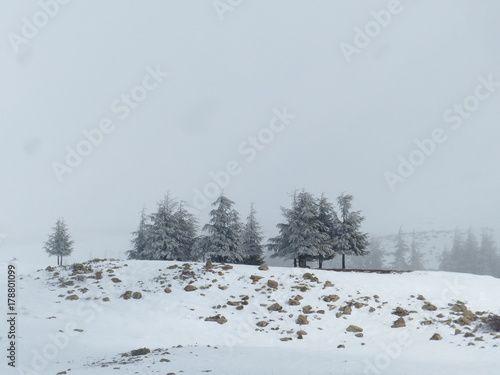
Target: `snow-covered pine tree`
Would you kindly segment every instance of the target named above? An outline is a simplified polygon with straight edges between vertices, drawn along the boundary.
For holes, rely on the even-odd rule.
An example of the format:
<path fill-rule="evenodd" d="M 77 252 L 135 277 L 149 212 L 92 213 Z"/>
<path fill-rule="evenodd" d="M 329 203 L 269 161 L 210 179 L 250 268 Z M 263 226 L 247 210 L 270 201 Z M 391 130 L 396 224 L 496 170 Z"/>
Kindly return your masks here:
<path fill-rule="evenodd" d="M 342 193 L 337 199 L 339 216 L 337 218 L 334 223 L 334 236 L 335 240 L 334 247 L 336 253 L 342 255 L 342 268 L 346 269 L 345 260 L 345 255 L 351 255 L 362 256 L 367 253 L 365 249 L 369 245 L 368 234 L 360 231 L 361 224 L 364 219 L 360 211 L 351 211 L 353 196 Z"/>
<path fill-rule="evenodd" d="M 150 226 L 146 215 L 146 211 L 145 206 L 141 213 L 141 217 L 138 229 L 134 232 L 132 232 L 133 237 L 131 241 L 132 246 L 131 250 L 127 251 L 128 259 L 137 259 L 135 260 L 145 259 L 149 244 L 150 239 L 149 236 Z"/>
<path fill-rule="evenodd" d="M 49 255 L 49 256 L 56 255 L 57 257 L 57 264 L 62 266 L 63 257 L 68 256 L 72 253 L 74 241 L 71 238 L 68 232 L 68 228 L 63 219 L 61 218 L 57 220 L 57 221 L 52 233 L 49 237 L 44 246 L 44 248 Z"/>
<path fill-rule="evenodd" d="M 415 231 L 413 231 L 411 246 L 410 251 L 410 259 L 409 266 L 410 270 L 425 270 L 425 269 L 422 252 L 421 254 L 420 249 L 421 244 L 418 240 Z"/>
<path fill-rule="evenodd" d="M 323 261 L 333 259 L 335 255 L 334 246 L 334 224 L 337 219 L 337 216 L 333 208 L 333 206 L 323 194 L 318 201 L 318 219 L 320 224 L 319 230 L 323 235 L 323 240 L 320 251 L 318 257 L 318 267 L 321 269 L 323 265 Z"/>
<path fill-rule="evenodd" d="M 394 259 L 391 266 L 394 270 L 408 270 L 409 266 L 406 259 L 408 253 L 410 249 L 404 238 L 404 234 L 401 226 L 395 244 Z"/>
<path fill-rule="evenodd" d="M 367 249 L 368 254 L 360 259 L 364 259 L 363 267 L 366 269 L 375 270 L 379 270 L 383 269 L 384 265 L 383 261 L 384 253 L 381 243 L 381 239 L 373 236 L 371 236 L 369 245 Z"/>
<path fill-rule="evenodd" d="M 175 236 L 177 240 L 178 244 L 177 259 L 184 261 L 195 260 L 195 244 L 198 227 L 196 218 L 185 208 L 186 204 L 185 202 L 180 202 L 178 210 L 174 214 L 174 218 L 176 222 L 176 228 L 177 228 Z"/>
<path fill-rule="evenodd" d="M 203 241 L 203 250 L 205 258 L 217 262 L 222 262 L 237 263 L 241 261 L 243 257 L 240 251 L 240 239 L 242 226 L 240 222 L 238 213 L 232 208 L 234 203 L 222 194 L 211 206 L 217 207 L 210 212 L 211 219 L 209 223 L 204 226 L 203 230 L 209 233 Z"/>
<path fill-rule="evenodd" d="M 178 206 L 177 202 L 167 194 L 163 200 L 158 203 L 157 212 L 150 216 L 151 223 L 149 233 L 148 247 L 144 253 L 144 259 L 153 260 L 180 260 L 183 256 L 183 251 L 179 242 L 177 236 L 179 230 L 178 226 L 178 222 L 175 216 Z"/>
<path fill-rule="evenodd" d="M 260 225 L 256 218 L 256 212 L 252 203 L 251 206 L 249 215 L 241 236 L 241 252 L 243 257 L 242 264 L 259 265 L 263 263 L 263 248 L 262 243 L 263 237 Z"/>
<path fill-rule="evenodd" d="M 297 260 L 299 267 L 307 267 L 307 260 L 318 259 L 319 256 L 326 257 L 331 255 L 327 251 L 328 235 L 321 230 L 322 224 L 318 217 L 318 204 L 315 198 L 309 193 L 304 191 L 294 195 L 291 209 L 282 208 L 282 212 L 286 222 L 276 225 L 280 232 L 278 236 L 270 239 L 269 248 L 276 253 L 271 256 Z"/>

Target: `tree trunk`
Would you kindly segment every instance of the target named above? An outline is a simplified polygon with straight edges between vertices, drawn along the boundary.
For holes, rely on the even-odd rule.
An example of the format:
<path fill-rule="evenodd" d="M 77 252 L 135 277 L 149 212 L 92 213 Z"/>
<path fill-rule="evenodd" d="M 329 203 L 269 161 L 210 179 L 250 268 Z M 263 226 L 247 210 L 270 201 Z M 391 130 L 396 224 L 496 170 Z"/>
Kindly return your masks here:
<path fill-rule="evenodd" d="M 342 254 L 342 269 L 346 269 L 345 262 L 345 254 Z"/>
<path fill-rule="evenodd" d="M 322 269 L 323 262 L 323 258 L 321 256 L 318 258 L 319 264 L 319 269 Z"/>
<path fill-rule="evenodd" d="M 60 259 L 60 265 L 64 264 L 63 263 L 63 257 L 61 254 Z"/>
<path fill-rule="evenodd" d="M 298 267 L 297 266 L 297 258 L 294 258 L 294 268 Z"/>

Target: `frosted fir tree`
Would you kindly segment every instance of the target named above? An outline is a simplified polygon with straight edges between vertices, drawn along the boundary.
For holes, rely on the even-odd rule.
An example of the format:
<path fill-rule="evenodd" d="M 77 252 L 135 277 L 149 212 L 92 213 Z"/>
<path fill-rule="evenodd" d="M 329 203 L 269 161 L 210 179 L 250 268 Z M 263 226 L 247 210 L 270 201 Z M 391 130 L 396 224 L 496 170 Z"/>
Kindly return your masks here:
<path fill-rule="evenodd" d="M 413 233 L 411 246 L 410 249 L 410 257 L 409 268 L 412 270 L 425 270 L 424 262 L 423 259 L 423 255 L 420 251 L 421 244 L 418 240 L 415 231 Z"/>
<path fill-rule="evenodd" d="M 240 222 L 238 213 L 232 208 L 234 203 L 222 194 L 211 206 L 215 207 L 210 213 L 211 218 L 209 223 L 204 226 L 203 230 L 209 233 L 203 240 L 203 246 L 204 258 L 217 262 L 239 263 L 243 258 L 240 249 L 240 239 L 242 227 Z"/>
<path fill-rule="evenodd" d="M 177 202 L 167 194 L 165 198 L 158 203 L 157 212 L 150 216 L 151 223 L 149 229 L 149 238 L 148 245 L 145 252 L 144 259 L 153 260 L 180 260 L 184 254 L 177 236 L 179 229 L 177 220 L 175 216 L 178 206 Z"/>
<path fill-rule="evenodd" d="M 323 235 L 323 240 L 320 251 L 318 257 L 318 265 L 319 269 L 322 269 L 323 263 L 325 260 L 329 260 L 334 258 L 335 254 L 334 247 L 334 224 L 338 219 L 333 207 L 333 206 L 323 194 L 318 200 L 318 219 L 320 223 L 319 230 Z"/>
<path fill-rule="evenodd" d="M 263 254 L 264 254 L 262 242 L 263 238 L 261 228 L 256 218 L 256 212 L 252 203 L 251 206 L 249 215 L 241 236 L 241 251 L 243 258 L 242 263 L 254 265 L 259 265 L 263 263 Z"/>
<path fill-rule="evenodd" d="M 404 238 L 404 234 L 401 226 L 396 240 L 395 247 L 395 251 L 393 252 L 394 258 L 393 263 L 392 261 L 391 267 L 395 270 L 408 270 L 409 266 L 406 259 L 410 249 Z"/>
<path fill-rule="evenodd" d="M 328 257 L 332 254 L 328 252 L 326 244 L 328 243 L 329 237 L 322 229 L 323 224 L 319 220 L 318 204 L 315 198 L 309 193 L 304 191 L 294 195 L 291 209 L 282 208 L 282 213 L 285 219 L 285 223 L 279 223 L 277 226 L 280 232 L 278 236 L 270 239 L 269 248 L 275 252 L 272 257 L 281 257 L 287 259 L 294 259 L 294 262 L 298 262 L 299 267 L 306 267 L 308 260 Z"/>
<path fill-rule="evenodd" d="M 188 204 L 184 202 L 180 202 L 178 210 L 174 213 L 174 217 L 176 224 L 176 232 L 175 236 L 178 243 L 178 249 L 176 253 L 178 259 L 182 261 L 195 260 L 195 248 L 196 236 L 198 229 L 197 219 L 184 207 Z"/>
<path fill-rule="evenodd" d="M 365 269 L 376 270 L 380 270 L 384 268 L 384 264 L 383 260 L 384 256 L 384 252 L 382 248 L 382 243 L 380 238 L 375 237 L 371 236 L 370 243 L 367 249 L 368 254 L 360 258 L 363 260 L 362 267 Z"/>
<path fill-rule="evenodd" d="M 137 231 L 132 232 L 133 238 L 131 241 L 132 246 L 131 250 L 127 251 L 128 259 L 132 259 L 139 260 L 147 259 L 147 253 L 149 245 L 150 237 L 150 226 L 148 223 L 148 219 L 146 215 L 146 210 L 147 209 L 143 208 L 139 225 Z"/>
<path fill-rule="evenodd" d="M 73 250 L 73 246 L 74 242 L 71 238 L 67 226 L 62 218 L 57 220 L 57 221 L 52 233 L 49 237 L 44 246 L 45 251 L 51 256 L 57 256 L 57 264 L 62 265 L 63 261 L 63 257 L 69 256 Z"/>
<path fill-rule="evenodd" d="M 334 248 L 336 253 L 342 255 L 342 269 L 346 269 L 345 256 L 350 255 L 362 256 L 367 254 L 366 249 L 369 244 L 368 238 L 368 234 L 360 231 L 361 224 L 364 219 L 360 211 L 351 211 L 353 198 L 351 195 L 341 194 L 337 200 L 339 213 L 337 218 L 334 223 L 334 240 L 335 238 Z"/>

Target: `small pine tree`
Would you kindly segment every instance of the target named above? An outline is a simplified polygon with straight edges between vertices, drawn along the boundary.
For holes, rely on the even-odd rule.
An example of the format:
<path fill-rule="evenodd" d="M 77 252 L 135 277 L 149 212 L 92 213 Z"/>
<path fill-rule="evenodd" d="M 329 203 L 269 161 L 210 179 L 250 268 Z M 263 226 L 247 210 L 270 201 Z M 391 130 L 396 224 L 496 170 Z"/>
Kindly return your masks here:
<path fill-rule="evenodd" d="M 176 222 L 176 226 L 177 230 L 175 234 L 178 244 L 177 258 L 182 261 L 194 260 L 195 256 L 195 250 L 196 234 L 198 230 L 198 226 L 196 218 L 190 212 L 185 209 L 185 202 L 180 202 L 178 210 L 174 214 L 174 218 Z"/>
<path fill-rule="evenodd" d="M 412 270 L 424 270 L 425 268 L 422 254 L 420 251 L 420 247 L 421 245 L 417 238 L 415 231 L 413 233 L 411 246 L 410 251 L 410 257 L 409 268 Z"/>
<path fill-rule="evenodd" d="M 449 253 L 449 259 L 446 258 L 447 254 L 443 254 L 444 258 L 443 259 L 444 265 L 448 271 L 457 272 L 465 272 L 465 268 L 462 261 L 465 256 L 465 246 L 463 238 L 463 235 L 459 229 L 460 228 L 456 228 L 451 249 Z"/>
<path fill-rule="evenodd" d="M 450 252 L 446 246 L 445 247 L 440 257 L 440 261 L 439 270 L 444 271 L 452 271 L 453 269 L 453 260 L 451 250 Z"/>
<path fill-rule="evenodd" d="M 345 258 L 346 255 L 351 255 L 362 256 L 367 254 L 365 249 L 369 245 L 368 234 L 360 231 L 361 224 L 364 219 L 360 211 L 351 211 L 353 197 L 350 195 L 341 194 L 337 199 L 339 210 L 339 216 L 334 222 L 334 228 L 335 250 L 337 253 L 342 255 L 342 268 L 346 269 Z"/>
<path fill-rule="evenodd" d="M 241 251 L 243 258 L 242 263 L 247 264 L 255 265 L 259 265 L 263 263 L 263 248 L 262 244 L 263 237 L 262 233 L 261 228 L 255 216 L 256 212 L 252 204 L 250 208 L 250 213 L 247 219 L 247 221 L 242 233 L 241 247 Z"/>
<path fill-rule="evenodd" d="M 240 251 L 240 239 L 242 226 L 239 220 L 239 215 L 232 207 L 234 202 L 229 199 L 222 194 L 211 206 L 217 207 L 210 212 L 211 219 L 209 223 L 204 226 L 203 230 L 209 233 L 203 242 L 204 247 L 203 251 L 206 258 L 216 262 L 226 262 L 237 263 L 241 261 L 243 257 Z"/>
<path fill-rule="evenodd" d="M 138 260 L 142 259 L 146 259 L 150 238 L 149 239 L 150 233 L 150 227 L 148 223 L 146 214 L 146 210 L 147 209 L 143 208 L 139 225 L 138 230 L 132 233 L 134 237 L 131 241 L 132 246 L 131 250 L 127 251 L 128 259 L 134 259 Z"/>
<path fill-rule="evenodd" d="M 57 264 L 62 265 L 63 261 L 63 257 L 68 256 L 72 253 L 74 241 L 72 241 L 70 236 L 68 232 L 68 228 L 63 219 L 61 218 L 57 220 L 57 221 L 52 233 L 49 237 L 44 246 L 45 251 L 50 255 L 48 256 L 57 255 Z"/>
<path fill-rule="evenodd" d="M 395 244 L 394 259 L 391 265 L 393 269 L 398 270 L 408 270 L 409 268 L 408 264 L 406 260 L 407 253 L 410 251 L 409 247 L 404 238 L 404 234 L 401 226 Z"/>

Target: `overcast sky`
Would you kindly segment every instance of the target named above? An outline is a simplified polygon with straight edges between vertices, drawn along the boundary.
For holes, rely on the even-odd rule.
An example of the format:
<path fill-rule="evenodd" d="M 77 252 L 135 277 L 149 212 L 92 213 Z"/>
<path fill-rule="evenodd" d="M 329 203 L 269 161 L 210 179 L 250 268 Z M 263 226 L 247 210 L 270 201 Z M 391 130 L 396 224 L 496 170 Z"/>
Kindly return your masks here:
<path fill-rule="evenodd" d="M 50 0 L 24 2 L 4 0 L 0 11 L 0 174 L 0 261 L 16 257 L 23 261 L 50 263 L 42 247 L 57 218 L 64 217 L 76 242 L 73 260 L 101 256 L 116 256 L 129 249 L 130 232 L 136 229 L 143 204 L 151 212 L 166 192 L 195 206 L 201 225 L 208 220 L 209 207 L 202 200 L 223 186 L 225 194 L 235 202 L 242 218 L 246 218 L 252 201 L 267 236 L 276 235 L 275 225 L 281 220 L 280 206 L 289 206 L 292 190 L 303 188 L 317 195 L 324 193 L 333 201 L 342 191 L 354 195 L 354 208 L 365 213 L 364 231 L 376 234 L 395 233 L 401 224 L 406 229 L 453 229 L 456 225 L 500 226 L 499 197 L 500 188 L 498 146 L 500 131 L 500 3 L 496 1 L 353 1 L 286 0 L 208 1 L 190 0 L 162 1 L 96 0 L 57 2 Z"/>

